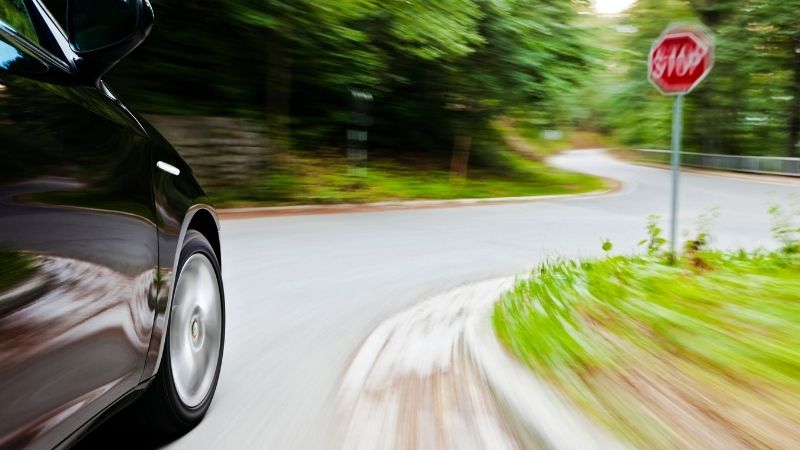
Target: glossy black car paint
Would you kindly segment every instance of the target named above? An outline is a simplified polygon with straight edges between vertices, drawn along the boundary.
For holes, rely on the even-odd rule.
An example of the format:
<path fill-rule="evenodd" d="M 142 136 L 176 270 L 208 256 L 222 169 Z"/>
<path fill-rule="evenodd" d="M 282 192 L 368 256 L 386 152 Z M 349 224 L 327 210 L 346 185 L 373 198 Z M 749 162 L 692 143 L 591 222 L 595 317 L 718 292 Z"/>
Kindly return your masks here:
<path fill-rule="evenodd" d="M 71 50 L 59 28 L 37 0 L 25 0 L 40 41 L 35 44 L 0 24 L 0 265 L 0 447 L 48 448 L 68 445 L 123 399 L 142 391 L 158 369 L 163 348 L 177 254 L 183 237 L 190 227 L 207 235 L 221 260 L 217 220 L 189 167 L 155 129 L 114 96 L 102 83 L 90 84 L 76 72 L 79 57 Z M 180 175 L 171 175 L 155 167 L 158 160 L 180 168 Z"/>

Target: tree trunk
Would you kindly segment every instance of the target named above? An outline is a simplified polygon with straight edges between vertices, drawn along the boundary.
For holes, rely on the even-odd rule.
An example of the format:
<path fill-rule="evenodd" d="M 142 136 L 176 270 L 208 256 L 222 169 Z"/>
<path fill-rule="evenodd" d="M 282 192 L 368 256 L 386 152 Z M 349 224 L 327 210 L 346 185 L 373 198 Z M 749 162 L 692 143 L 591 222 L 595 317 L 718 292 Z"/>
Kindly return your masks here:
<path fill-rule="evenodd" d="M 288 150 L 290 146 L 291 90 L 292 80 L 292 62 L 291 57 L 288 53 L 287 43 L 281 35 L 273 30 L 267 30 L 265 40 L 266 60 L 267 64 L 266 71 L 266 127 L 272 150 Z"/>
<path fill-rule="evenodd" d="M 800 39 L 792 41 L 791 50 L 793 58 L 792 71 L 793 75 L 791 91 L 792 99 L 790 107 L 788 127 L 787 155 L 791 157 L 798 157 L 798 144 L 800 140 Z"/>
<path fill-rule="evenodd" d="M 454 141 L 454 147 L 451 162 L 451 179 L 466 179 L 468 172 L 469 154 L 472 142 L 471 136 L 456 135 Z"/>

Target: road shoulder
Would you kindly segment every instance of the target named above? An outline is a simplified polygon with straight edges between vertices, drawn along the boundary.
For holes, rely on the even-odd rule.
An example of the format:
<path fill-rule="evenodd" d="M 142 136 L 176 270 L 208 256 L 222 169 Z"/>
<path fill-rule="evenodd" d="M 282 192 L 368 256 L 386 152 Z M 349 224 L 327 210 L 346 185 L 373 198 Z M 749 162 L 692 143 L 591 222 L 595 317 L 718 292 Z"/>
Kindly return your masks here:
<path fill-rule="evenodd" d="M 495 301 L 513 284 L 514 278 L 502 278 L 468 285 L 437 295 L 398 314 L 379 325 L 363 344 L 343 379 L 338 397 L 338 413 L 342 432 L 338 440 L 342 448 L 420 449 L 428 448 L 459 449 L 486 448 L 501 449 L 563 448 L 567 449 L 624 448 L 621 444 L 582 415 L 528 369 L 507 353 L 493 333 L 490 317 Z"/>
<path fill-rule="evenodd" d="M 527 203 L 565 199 L 599 197 L 615 193 L 621 189 L 622 184 L 615 180 L 605 178 L 608 188 L 602 190 L 578 194 L 566 194 L 518 197 L 483 198 L 479 199 L 428 200 L 394 201 L 358 204 L 310 205 L 218 209 L 217 212 L 221 220 L 231 220 L 289 216 L 338 214 L 393 211 L 435 209 Z"/>

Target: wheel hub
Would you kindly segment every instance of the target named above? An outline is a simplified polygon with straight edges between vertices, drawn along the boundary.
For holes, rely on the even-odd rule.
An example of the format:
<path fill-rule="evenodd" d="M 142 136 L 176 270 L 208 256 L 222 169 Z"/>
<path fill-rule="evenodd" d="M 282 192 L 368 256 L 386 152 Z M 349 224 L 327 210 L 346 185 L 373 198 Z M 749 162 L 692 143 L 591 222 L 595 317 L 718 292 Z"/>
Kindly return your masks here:
<path fill-rule="evenodd" d="M 221 346 L 222 324 L 221 297 L 215 270 L 209 259 L 204 255 L 199 253 L 190 257 L 182 268 L 175 291 L 170 322 L 170 362 L 176 391 L 183 402 L 190 407 L 195 407 L 201 404 L 211 389 L 216 372 Z"/>
<path fill-rule="evenodd" d="M 196 319 L 192 321 L 191 330 L 191 336 L 193 341 L 197 341 L 197 340 L 199 336 L 199 326 L 197 321 Z"/>

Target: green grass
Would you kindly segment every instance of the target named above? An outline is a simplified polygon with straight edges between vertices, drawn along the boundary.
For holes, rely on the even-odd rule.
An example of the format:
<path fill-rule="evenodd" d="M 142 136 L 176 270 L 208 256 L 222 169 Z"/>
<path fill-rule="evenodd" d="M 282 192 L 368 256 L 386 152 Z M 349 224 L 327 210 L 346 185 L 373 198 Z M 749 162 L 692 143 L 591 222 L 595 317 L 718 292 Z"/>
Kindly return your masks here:
<path fill-rule="evenodd" d="M 6 249 L 0 248 L 0 293 L 19 284 L 30 276 L 34 271 L 34 264 L 32 258 L 28 257 Z"/>
<path fill-rule="evenodd" d="M 507 119 L 495 121 L 494 126 L 500 133 L 510 138 L 519 138 L 522 142 L 515 145 L 522 147 L 520 149 L 535 156 L 540 160 L 567 150 L 580 149 L 607 148 L 615 148 L 620 147 L 612 137 L 595 132 L 569 129 L 563 130 L 563 136 L 559 139 L 544 139 L 543 134 L 543 129 L 532 125 L 523 120 L 513 120 Z"/>
<path fill-rule="evenodd" d="M 562 261 L 543 265 L 529 279 L 521 280 L 497 304 L 493 319 L 497 334 L 513 353 L 560 389 L 580 407 L 637 447 L 647 448 L 724 446 L 733 443 L 776 448 L 797 441 L 800 428 L 800 257 L 782 254 L 757 254 L 708 252 L 701 254 L 702 265 L 687 259 L 672 266 L 657 258 L 617 257 L 585 262 Z"/>
<path fill-rule="evenodd" d="M 506 197 L 582 193 L 606 188 L 605 182 L 599 178 L 565 171 L 526 159 L 510 151 L 499 151 L 489 156 L 474 155 L 479 162 L 471 167 L 465 179 L 452 177 L 445 164 L 439 164 L 429 159 L 403 160 L 379 155 L 370 160 L 364 177 L 355 176 L 348 168 L 346 158 L 337 154 L 320 154 L 310 155 L 297 152 L 285 156 L 278 168 L 273 170 L 256 185 L 242 188 L 208 189 L 214 204 L 223 207 L 267 205 L 359 203 L 393 200 L 476 198 Z"/>
<path fill-rule="evenodd" d="M 359 176 L 349 169 L 344 150 L 318 149 L 312 152 L 293 151 L 280 153 L 265 176 L 260 180 L 247 186 L 208 189 L 209 196 L 215 205 L 222 207 L 238 207 L 272 205 L 363 203 L 397 200 L 431 200 L 442 199 L 511 197 L 585 193 L 604 189 L 608 187 L 606 182 L 597 177 L 560 170 L 540 162 L 541 156 L 511 145 L 505 136 L 514 131 L 506 123 L 499 121 L 486 127 L 480 127 L 474 131 L 467 178 L 455 177 L 450 172 L 451 154 L 445 150 L 429 151 L 419 150 L 406 152 L 370 151 L 367 170 Z"/>

